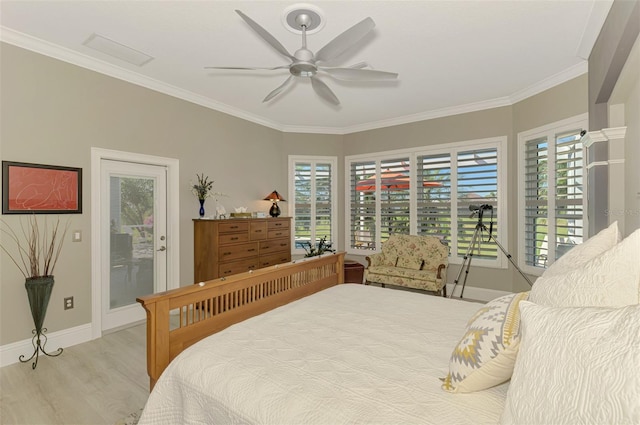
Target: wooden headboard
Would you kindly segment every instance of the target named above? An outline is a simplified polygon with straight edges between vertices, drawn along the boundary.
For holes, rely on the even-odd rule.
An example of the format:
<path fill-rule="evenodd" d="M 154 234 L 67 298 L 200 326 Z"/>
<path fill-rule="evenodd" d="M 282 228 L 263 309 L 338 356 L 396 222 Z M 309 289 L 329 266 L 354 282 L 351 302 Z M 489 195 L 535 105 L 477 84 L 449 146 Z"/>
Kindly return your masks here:
<path fill-rule="evenodd" d="M 321 256 L 273 266 L 224 278 L 217 279 L 164 292 L 137 298 L 147 312 L 147 370 L 150 377 L 151 390 L 171 360 L 186 348 L 202 339 L 231 325 L 338 284 L 344 283 L 344 252 L 334 254 Z"/>

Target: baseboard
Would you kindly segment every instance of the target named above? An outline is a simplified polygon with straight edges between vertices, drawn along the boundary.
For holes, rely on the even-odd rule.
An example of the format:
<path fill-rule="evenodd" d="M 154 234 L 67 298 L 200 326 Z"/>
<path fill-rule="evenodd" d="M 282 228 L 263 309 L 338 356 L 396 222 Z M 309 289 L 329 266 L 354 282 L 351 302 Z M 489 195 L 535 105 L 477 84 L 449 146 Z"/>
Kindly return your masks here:
<path fill-rule="evenodd" d="M 89 323 L 82 325 L 51 333 L 47 333 L 47 342 L 45 349 L 49 352 L 54 352 L 60 347 L 65 348 L 92 340 L 92 325 Z M 29 358 L 34 350 L 31 338 L 9 344 L 0 346 L 0 368 L 19 362 L 19 356 L 24 355 Z"/>
<path fill-rule="evenodd" d="M 508 291 L 497 290 L 470 286 L 466 286 L 464 290 L 464 298 L 482 301 L 490 301 L 501 296 L 507 295 L 513 293 Z M 453 290 L 454 284 L 447 284 L 447 296 L 451 295 L 451 291 Z M 453 297 L 454 298 L 460 297 L 461 285 L 459 284 Z"/>

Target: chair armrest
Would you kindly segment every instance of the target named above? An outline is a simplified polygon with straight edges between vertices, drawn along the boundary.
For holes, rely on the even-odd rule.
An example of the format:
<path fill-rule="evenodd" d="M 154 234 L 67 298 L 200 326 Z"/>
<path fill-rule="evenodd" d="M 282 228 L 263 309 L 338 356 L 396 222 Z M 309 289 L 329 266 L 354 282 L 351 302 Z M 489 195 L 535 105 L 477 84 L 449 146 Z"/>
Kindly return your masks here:
<path fill-rule="evenodd" d="M 376 266 L 381 265 L 384 259 L 384 254 L 382 253 L 376 253 L 365 257 L 365 258 L 367 262 L 367 268 L 371 266 Z"/>
<path fill-rule="evenodd" d="M 443 271 L 445 271 L 447 266 L 445 264 L 441 264 L 438 266 L 437 273 L 437 278 L 442 279 L 443 277 Z"/>

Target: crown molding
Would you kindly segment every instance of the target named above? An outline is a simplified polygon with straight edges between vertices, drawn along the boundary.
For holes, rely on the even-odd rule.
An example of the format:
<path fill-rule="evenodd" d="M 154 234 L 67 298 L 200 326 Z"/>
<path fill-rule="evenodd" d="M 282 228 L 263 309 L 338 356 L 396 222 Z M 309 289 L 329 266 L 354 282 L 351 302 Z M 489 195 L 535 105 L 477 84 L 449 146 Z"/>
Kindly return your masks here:
<path fill-rule="evenodd" d="M 77 52 L 5 27 L 0 25 L 0 41 L 10 44 L 87 69 L 165 94 L 211 109 L 221 112 L 277 130 L 282 131 L 282 126 L 279 124 L 211 99 L 160 81 L 112 64 Z"/>
<path fill-rule="evenodd" d="M 291 133 L 309 133 L 342 135 L 411 123 L 511 105 L 583 74 L 587 72 L 587 62 L 584 61 L 510 96 L 434 110 L 351 126 L 341 127 L 292 126 L 278 123 L 197 94 L 103 61 L 5 27 L 0 25 L 0 40 L 7 43 L 50 57 L 168 95 L 257 124 L 279 131 Z"/>
<path fill-rule="evenodd" d="M 588 69 L 588 64 L 586 60 L 584 60 L 579 63 L 568 68 L 558 73 L 544 79 L 532 85 L 509 96 L 511 104 L 514 104 L 568 81 L 582 75 L 587 73 Z"/>

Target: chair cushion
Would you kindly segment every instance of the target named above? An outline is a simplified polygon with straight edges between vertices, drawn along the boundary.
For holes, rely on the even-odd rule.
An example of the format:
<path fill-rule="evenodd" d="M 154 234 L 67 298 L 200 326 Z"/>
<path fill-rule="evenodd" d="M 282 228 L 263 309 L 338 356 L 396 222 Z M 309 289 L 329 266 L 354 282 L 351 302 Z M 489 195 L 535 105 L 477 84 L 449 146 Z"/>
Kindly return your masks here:
<path fill-rule="evenodd" d="M 397 267 L 415 270 L 421 270 L 422 266 L 423 266 L 424 260 L 412 257 L 406 256 L 401 256 L 403 257 L 398 257 L 397 261 L 396 266 Z"/>

